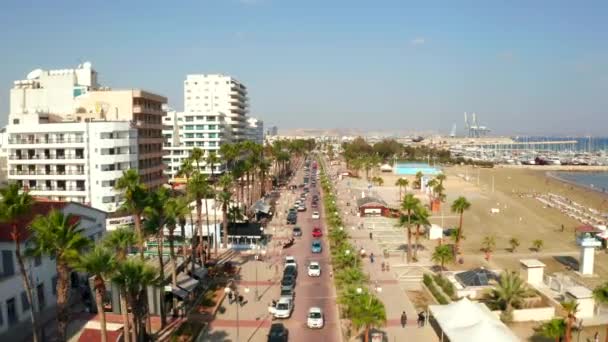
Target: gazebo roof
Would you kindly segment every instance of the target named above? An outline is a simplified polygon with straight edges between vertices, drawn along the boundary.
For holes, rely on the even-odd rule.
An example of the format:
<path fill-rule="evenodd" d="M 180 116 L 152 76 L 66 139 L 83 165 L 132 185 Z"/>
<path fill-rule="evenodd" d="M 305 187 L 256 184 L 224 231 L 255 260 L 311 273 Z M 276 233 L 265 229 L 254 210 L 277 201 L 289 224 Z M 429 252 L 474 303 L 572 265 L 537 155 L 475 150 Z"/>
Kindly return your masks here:
<path fill-rule="evenodd" d="M 357 199 L 357 205 L 358 207 L 367 206 L 371 204 L 381 205 L 382 206 L 386 207 L 388 206 L 386 202 L 379 198 L 368 196 L 365 197 Z"/>
<path fill-rule="evenodd" d="M 489 285 L 489 280 L 498 280 L 498 276 L 493 272 L 484 268 L 476 268 L 474 269 L 456 274 L 455 277 L 463 286 L 485 286 Z"/>

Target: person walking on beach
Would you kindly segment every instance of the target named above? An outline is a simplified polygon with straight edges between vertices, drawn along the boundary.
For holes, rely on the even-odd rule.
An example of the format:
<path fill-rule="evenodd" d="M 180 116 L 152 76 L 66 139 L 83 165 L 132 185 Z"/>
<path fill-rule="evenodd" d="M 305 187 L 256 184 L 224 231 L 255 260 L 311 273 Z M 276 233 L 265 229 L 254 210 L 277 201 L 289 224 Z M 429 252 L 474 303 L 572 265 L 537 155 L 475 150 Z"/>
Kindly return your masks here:
<path fill-rule="evenodd" d="M 407 323 L 407 315 L 405 311 L 404 310 L 401 316 L 401 322 L 402 328 L 406 328 L 405 327 Z"/>
<path fill-rule="evenodd" d="M 370 241 L 371 240 L 373 240 L 373 235 L 371 231 L 369 234 Z"/>
<path fill-rule="evenodd" d="M 229 304 L 232 304 L 233 300 L 233 296 L 232 292 L 229 292 L 228 294 Z"/>

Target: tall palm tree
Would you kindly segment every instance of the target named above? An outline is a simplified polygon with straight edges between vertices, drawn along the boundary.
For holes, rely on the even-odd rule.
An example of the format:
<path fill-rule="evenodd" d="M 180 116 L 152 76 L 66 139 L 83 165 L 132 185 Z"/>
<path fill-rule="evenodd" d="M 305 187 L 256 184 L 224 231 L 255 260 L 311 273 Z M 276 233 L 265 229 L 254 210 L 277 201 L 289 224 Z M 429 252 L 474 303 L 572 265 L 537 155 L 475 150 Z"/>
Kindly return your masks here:
<path fill-rule="evenodd" d="M 443 185 L 443 183 L 446 179 L 447 178 L 445 174 L 444 173 L 440 173 L 434 178 L 437 180 L 439 184 Z"/>
<path fill-rule="evenodd" d="M 593 289 L 593 296 L 595 300 L 598 304 L 608 304 L 608 282 L 606 282 L 602 284 Z M 608 342 L 608 327 L 607 325 L 606 330 L 605 342 Z"/>
<path fill-rule="evenodd" d="M 465 211 L 471 207 L 471 203 L 464 197 L 460 196 L 453 202 L 451 207 L 451 211 L 460 214 L 458 233 L 456 240 L 456 249 L 457 253 L 460 249 L 460 244 L 462 236 L 463 230 L 463 216 Z"/>
<path fill-rule="evenodd" d="M 550 338 L 554 338 L 556 342 L 560 342 L 566 331 L 566 324 L 563 318 L 555 318 L 547 322 L 543 323 L 535 329 L 536 333 L 544 337 Z"/>
<path fill-rule="evenodd" d="M 220 186 L 222 190 L 218 195 L 218 201 L 221 206 L 222 210 L 223 243 L 227 248 L 228 240 L 228 210 L 230 206 L 232 193 L 229 190 L 232 185 L 233 181 L 232 175 L 228 174 L 224 174 L 219 181 Z M 217 253 L 217 243 L 216 245 L 216 255 Z M 218 240 L 219 243 L 219 237 Z"/>
<path fill-rule="evenodd" d="M 420 189 L 421 189 L 423 173 L 420 171 L 418 171 L 415 175 L 415 179 L 414 184 L 415 188 Z"/>
<path fill-rule="evenodd" d="M 174 232 L 178 223 L 187 215 L 189 211 L 188 202 L 185 197 L 174 197 L 169 199 L 165 205 L 166 223 L 167 228 L 169 231 L 169 244 L 172 275 L 172 284 L 175 288 L 177 285 L 177 272 L 176 255 L 174 249 Z"/>
<path fill-rule="evenodd" d="M 421 225 L 426 227 L 430 225 L 429 218 L 429 214 L 427 209 L 423 205 L 419 205 L 414 209 L 413 216 L 414 224 L 416 225 L 415 242 L 414 257 L 413 255 L 414 260 L 417 260 L 417 255 L 419 243 L 420 231 Z"/>
<path fill-rule="evenodd" d="M 355 298 L 357 299 L 355 304 L 351 311 L 352 315 L 351 320 L 354 328 L 358 330 L 364 327 L 364 341 L 369 342 L 370 329 L 384 325 L 386 322 L 386 313 L 384 305 L 378 298 L 369 293 L 366 293 Z"/>
<path fill-rule="evenodd" d="M 91 241 L 82 234 L 82 229 L 78 227 L 78 220 L 73 215 L 64 215 L 61 211 L 53 210 L 46 216 L 38 216 L 32 223 L 30 227 L 33 233 L 31 240 L 32 246 L 25 252 L 30 256 L 40 257 L 38 256 L 46 255 L 54 257 L 56 262 L 57 282 L 56 288 L 57 296 L 57 316 L 59 341 L 66 341 L 67 325 L 70 317 L 68 303 L 69 299 L 70 279 L 70 274 L 72 270 L 72 265 L 78 261 L 80 253 L 90 246 Z"/>
<path fill-rule="evenodd" d="M 519 276 L 518 274 L 512 271 L 506 271 L 501 274 L 497 283 L 490 291 L 487 295 L 488 301 L 495 307 L 503 311 L 501 315 L 501 319 L 506 322 L 512 321 L 512 313 L 515 308 L 520 308 L 525 298 L 533 294 L 533 292 Z"/>
<path fill-rule="evenodd" d="M 565 316 L 566 330 L 565 337 L 567 342 L 571 342 L 572 338 L 572 328 L 575 326 L 577 318 L 576 319 L 576 314 L 579 308 L 579 304 L 573 300 L 569 300 L 571 301 L 566 301 L 561 303 Z"/>
<path fill-rule="evenodd" d="M 115 267 L 116 260 L 114 255 L 106 249 L 96 246 L 92 251 L 80 257 L 80 259 L 75 263 L 74 268 L 79 271 L 94 276 L 94 282 L 96 305 L 100 319 L 101 333 L 101 342 L 106 342 L 107 338 L 106 317 L 104 307 L 104 299 L 106 292 L 105 280 L 110 278 Z"/>
<path fill-rule="evenodd" d="M 121 209 L 125 210 L 133 215 L 135 229 L 140 257 L 143 261 L 144 257 L 144 234 L 143 236 L 141 217 L 148 203 L 148 194 L 145 185 L 141 183 L 139 174 L 136 169 L 130 169 L 123 172 L 122 177 L 118 179 L 115 185 L 115 189 L 124 191 L 125 202 L 123 204 Z"/>
<path fill-rule="evenodd" d="M 103 245 L 108 248 L 115 252 L 117 260 L 121 261 L 126 259 L 129 249 L 136 243 L 136 239 L 133 231 L 127 228 L 119 228 L 109 232 L 104 236 Z"/>
<path fill-rule="evenodd" d="M 215 175 L 215 167 L 221 160 L 216 152 L 210 151 L 207 156 L 206 160 L 206 164 L 210 166 L 210 175 L 211 173 L 210 179 L 213 184 L 212 186 L 214 203 L 214 230 L 216 229 L 217 221 L 217 198 L 215 185 L 217 182 Z M 215 238 L 213 243 L 216 244 Z"/>
<path fill-rule="evenodd" d="M 0 222 L 5 222 L 11 225 L 11 231 L 10 235 L 15 245 L 15 252 L 18 265 L 26 295 L 30 308 L 30 319 L 32 324 L 33 340 L 35 342 L 39 341 L 39 337 L 38 315 L 34 307 L 31 282 L 25 267 L 24 256 L 21 251 L 21 245 L 24 239 L 18 226 L 18 220 L 24 215 L 30 212 L 34 202 L 33 198 L 26 192 L 22 192 L 20 187 L 17 183 L 13 183 L 4 188 L 0 189 Z"/>
<path fill-rule="evenodd" d="M 157 281 L 158 273 L 157 269 L 140 260 L 134 259 L 128 259 L 118 263 L 115 271 L 112 277 L 112 281 L 118 285 L 121 289 L 123 300 L 126 300 L 127 304 L 132 310 L 133 322 L 133 328 L 132 330 L 133 342 L 146 340 L 146 331 L 144 321 L 146 317 L 146 307 L 145 303 L 146 297 L 146 290 L 149 285 L 156 285 Z M 125 331 L 125 336 L 128 332 L 129 331 Z"/>
<path fill-rule="evenodd" d="M 266 181 L 267 175 L 270 169 L 270 162 L 267 160 L 262 160 L 259 165 L 260 177 L 260 187 L 261 185 L 260 191 L 260 195 L 261 197 L 265 196 L 266 192 Z"/>
<path fill-rule="evenodd" d="M 204 153 L 203 150 L 197 147 L 194 147 L 191 151 L 189 159 L 190 158 L 196 165 L 196 171 L 201 172 L 200 167 L 200 163 L 203 157 L 204 157 Z"/>
<path fill-rule="evenodd" d="M 202 208 L 203 200 L 204 198 L 206 216 L 207 232 L 207 238 L 210 239 L 210 228 L 208 204 L 208 199 L 212 194 L 212 188 L 209 183 L 207 176 L 197 172 L 195 172 L 187 186 L 188 194 L 196 201 L 197 221 L 197 227 L 200 240 L 199 241 L 199 248 L 201 252 L 201 264 L 204 264 L 204 262 L 202 253 L 205 252 L 205 259 L 209 257 L 209 251 L 203 251 L 203 241 L 202 218 Z"/>
<path fill-rule="evenodd" d="M 401 210 L 407 213 L 407 239 L 408 243 L 407 250 L 407 257 L 408 263 L 411 262 L 412 255 L 411 250 L 411 238 L 412 234 L 411 229 L 411 224 L 412 212 L 420 205 L 420 201 L 411 194 L 406 194 L 401 204 Z M 403 226 L 405 223 L 405 219 L 403 215 L 401 215 L 400 220 L 400 226 Z"/>
<path fill-rule="evenodd" d="M 435 248 L 435 249 L 432 255 L 431 260 L 435 262 L 440 264 L 441 268 L 442 273 L 444 269 L 444 265 L 447 263 L 453 262 L 454 258 L 454 256 L 448 245 L 440 245 Z"/>
<path fill-rule="evenodd" d="M 394 185 L 399 187 L 399 199 L 401 200 L 403 199 L 402 194 L 402 189 L 407 187 L 409 185 L 409 181 L 405 178 L 399 178 Z"/>
<path fill-rule="evenodd" d="M 178 173 L 186 178 L 186 193 L 188 196 L 187 189 L 187 185 L 190 181 L 190 178 L 194 172 L 194 169 L 191 158 L 187 158 L 183 160 Z M 192 235 L 191 240 L 191 254 L 190 258 L 192 261 L 192 271 L 194 271 L 194 264 L 196 245 L 195 245 L 197 233 L 194 228 L 194 221 L 192 211 L 190 211 L 189 216 Z M 182 238 L 186 241 L 185 228 L 185 221 L 182 221 L 180 225 Z M 184 257 L 186 257 L 186 248 L 184 248 Z"/>

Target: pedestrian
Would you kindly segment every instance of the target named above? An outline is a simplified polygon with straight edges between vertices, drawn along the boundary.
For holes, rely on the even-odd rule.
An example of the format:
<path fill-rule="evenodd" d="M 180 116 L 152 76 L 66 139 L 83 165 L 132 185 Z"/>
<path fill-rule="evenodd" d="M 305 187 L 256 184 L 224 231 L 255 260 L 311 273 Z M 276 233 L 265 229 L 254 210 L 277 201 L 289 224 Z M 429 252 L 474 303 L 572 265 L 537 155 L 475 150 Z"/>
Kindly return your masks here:
<path fill-rule="evenodd" d="M 404 310 L 401 316 L 401 323 L 403 329 L 406 326 L 407 322 L 407 315 L 405 311 Z"/>
<path fill-rule="evenodd" d="M 423 324 L 424 320 L 424 316 L 422 310 L 419 314 L 418 312 L 418 316 L 417 323 L 418 327 L 422 327 L 424 323 Z"/>
<path fill-rule="evenodd" d="M 242 306 L 244 303 L 244 297 L 241 295 L 239 295 L 238 298 L 238 304 Z"/>
<path fill-rule="evenodd" d="M 599 342 L 599 332 L 596 332 L 594 335 L 594 342 Z"/>
<path fill-rule="evenodd" d="M 564 232 L 565 229 L 564 224 L 561 224 L 561 232 Z"/>
<path fill-rule="evenodd" d="M 229 304 L 232 304 L 233 300 L 233 296 L 232 292 L 229 292 L 228 294 Z"/>
<path fill-rule="evenodd" d="M 374 254 L 372 253 L 370 253 L 370 262 L 373 263 L 374 263 Z"/>
<path fill-rule="evenodd" d="M 371 240 L 373 240 L 373 235 L 371 231 L 369 234 L 370 241 Z"/>

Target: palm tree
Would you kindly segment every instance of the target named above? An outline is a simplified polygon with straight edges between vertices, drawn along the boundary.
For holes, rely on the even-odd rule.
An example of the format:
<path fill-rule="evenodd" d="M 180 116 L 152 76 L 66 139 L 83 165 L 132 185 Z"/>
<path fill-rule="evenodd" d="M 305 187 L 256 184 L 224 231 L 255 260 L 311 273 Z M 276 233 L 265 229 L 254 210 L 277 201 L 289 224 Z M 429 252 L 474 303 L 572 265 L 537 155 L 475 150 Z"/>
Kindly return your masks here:
<path fill-rule="evenodd" d="M 77 270 L 94 276 L 94 283 L 96 304 L 100 319 L 101 333 L 101 342 L 106 342 L 107 340 L 106 317 L 104 307 L 104 299 L 106 292 L 105 280 L 109 278 L 114 270 L 116 261 L 114 255 L 106 249 L 97 246 L 90 252 L 80 257 L 80 259 L 75 263 L 74 268 Z"/>
<path fill-rule="evenodd" d="M 402 188 L 406 188 L 409 184 L 409 182 L 407 179 L 403 178 L 399 178 L 394 185 L 399 187 L 399 198 L 401 201 L 402 197 Z"/>
<path fill-rule="evenodd" d="M 133 318 L 133 328 L 132 330 L 133 342 L 140 340 L 145 340 L 146 330 L 144 326 L 146 304 L 146 290 L 149 285 L 156 285 L 158 273 L 157 269 L 140 260 L 134 259 L 128 259 L 117 264 L 116 270 L 111 280 L 120 287 L 122 293 L 121 300 L 126 301 L 125 307 L 130 306 Z M 128 334 L 127 330 L 124 335 Z"/>
<path fill-rule="evenodd" d="M 174 232 L 178 223 L 190 212 L 187 199 L 184 197 L 172 197 L 165 204 L 166 225 L 169 232 L 169 241 L 170 257 L 172 273 L 172 285 L 177 288 L 177 270 L 176 257 L 174 245 L 175 235 L 174 237 Z"/>
<path fill-rule="evenodd" d="M 431 260 L 435 262 L 440 264 L 441 268 L 441 272 L 443 272 L 445 263 L 450 263 L 454 261 L 454 255 L 453 253 L 448 245 L 440 245 L 435 248 L 435 250 L 432 255 Z"/>
<path fill-rule="evenodd" d="M 607 304 L 608 302 L 608 282 L 606 282 L 594 288 L 593 292 L 593 296 L 595 300 L 598 304 Z M 606 332 L 605 341 L 608 342 L 608 325 L 606 328 Z"/>
<path fill-rule="evenodd" d="M 443 183 L 446 179 L 446 175 L 444 173 L 440 173 L 434 178 L 440 183 L 438 184 L 443 185 Z"/>
<path fill-rule="evenodd" d="M 216 181 L 215 174 L 215 167 L 221 160 L 215 152 L 209 151 L 206 160 L 206 164 L 210 166 L 210 179 L 215 185 Z M 216 190 L 215 186 L 212 186 L 212 190 L 214 202 L 214 230 L 217 223 L 217 203 Z M 214 238 L 214 244 L 218 244 L 217 243 Z M 217 258 L 217 253 L 216 256 Z"/>
<path fill-rule="evenodd" d="M 543 240 L 539 239 L 535 239 L 537 240 L 534 240 L 532 244 L 533 244 L 533 248 L 538 252 L 540 251 L 544 244 Z"/>
<path fill-rule="evenodd" d="M 197 147 L 194 147 L 191 151 L 189 158 L 196 163 L 196 171 L 201 172 L 200 168 L 200 164 L 202 157 L 203 159 L 204 154 L 203 150 Z"/>
<path fill-rule="evenodd" d="M 104 236 L 103 245 L 108 248 L 115 252 L 117 260 L 121 261 L 126 259 L 128 252 L 131 247 L 136 241 L 133 231 L 127 228 L 119 228 L 109 232 Z"/>
<path fill-rule="evenodd" d="M 565 316 L 566 330 L 565 337 L 567 342 L 571 342 L 572 336 L 572 329 L 575 324 L 577 319 L 576 314 L 579 308 L 579 304 L 573 300 L 569 300 L 571 301 L 566 301 L 561 303 Z"/>
<path fill-rule="evenodd" d="M 411 225 L 412 211 L 416 209 L 420 205 L 420 201 L 411 194 L 406 194 L 401 204 L 401 210 L 407 212 L 407 239 L 408 243 L 407 250 L 407 255 L 408 263 L 411 262 L 412 255 L 411 250 L 411 238 L 412 234 L 411 229 Z M 401 215 L 400 220 L 400 226 L 404 226 L 405 222 L 403 215 Z"/>
<path fill-rule="evenodd" d="M 34 201 L 32 197 L 26 192 L 22 192 L 20 187 L 17 183 L 13 183 L 4 188 L 0 189 L 0 222 L 5 222 L 11 225 L 11 231 L 10 235 L 15 245 L 15 252 L 18 265 L 26 295 L 30 308 L 30 319 L 32 324 L 33 340 L 35 342 L 39 341 L 39 332 L 37 312 L 34 308 L 32 290 L 30 279 L 25 268 L 24 257 L 21 252 L 21 245 L 23 241 L 22 233 L 18 226 L 18 220 L 24 215 L 30 211 Z"/>
<path fill-rule="evenodd" d="M 347 267 L 342 269 L 340 269 L 338 273 L 337 271 L 335 276 L 336 282 L 339 286 L 360 285 L 368 279 L 365 275 L 360 269 L 352 267 Z"/>
<path fill-rule="evenodd" d="M 566 330 L 566 326 L 565 322 L 563 318 L 555 318 L 551 320 L 542 324 L 535 329 L 536 333 L 544 337 L 550 338 L 554 338 L 556 342 L 560 342 L 562 336 L 564 336 Z"/>
<path fill-rule="evenodd" d="M 357 297 L 353 307 L 350 309 L 351 313 L 351 320 L 354 328 L 358 330 L 364 327 L 364 341 L 368 342 L 371 328 L 382 326 L 386 323 L 386 313 L 384 305 L 378 298 L 369 293 L 365 293 Z"/>
<path fill-rule="evenodd" d="M 468 210 L 471 206 L 470 202 L 464 197 L 460 195 L 453 203 L 451 207 L 452 212 L 458 213 L 460 216 L 459 224 L 458 233 L 456 240 L 456 251 L 458 252 L 460 249 L 460 244 L 463 231 L 463 217 L 464 211 Z"/>
<path fill-rule="evenodd" d="M 225 173 L 220 179 L 220 186 L 222 187 L 222 191 L 218 195 L 218 201 L 222 207 L 223 237 L 223 243 L 227 248 L 228 240 L 228 210 L 230 206 L 232 194 L 229 189 L 232 185 L 233 179 L 231 175 Z M 216 246 L 217 249 L 217 243 Z"/>
<path fill-rule="evenodd" d="M 494 236 L 485 236 L 482 242 L 482 248 L 485 253 L 486 253 L 488 261 L 490 258 L 490 256 L 493 251 L 496 244 Z"/>
<path fill-rule="evenodd" d="M 196 200 L 197 222 L 197 227 L 199 238 L 199 249 L 201 252 L 201 264 L 204 264 L 203 257 L 203 242 L 202 219 L 202 200 L 205 199 L 205 203 L 207 226 L 207 236 L 210 237 L 209 231 L 210 227 L 209 221 L 208 202 L 208 198 L 211 194 L 211 187 L 206 176 L 197 172 L 195 172 L 187 186 L 188 194 Z M 204 257 L 208 257 L 207 253 Z"/>
<path fill-rule="evenodd" d="M 511 247 L 511 251 L 512 253 L 515 252 L 516 248 L 520 245 L 520 243 L 519 239 L 515 238 L 511 238 L 509 241 L 509 243 Z"/>
<path fill-rule="evenodd" d="M 266 192 L 266 178 L 268 173 L 270 169 L 270 162 L 267 160 L 262 160 L 259 165 L 261 185 L 260 195 L 261 197 L 265 196 Z"/>
<path fill-rule="evenodd" d="M 487 296 L 488 301 L 497 308 L 503 311 L 501 315 L 501 319 L 506 322 L 511 321 L 514 308 L 520 308 L 524 299 L 530 296 L 533 292 L 519 276 L 517 273 L 510 271 L 506 271 L 501 274 L 495 287 L 491 289 Z"/>
<path fill-rule="evenodd" d="M 381 177 L 376 177 L 376 182 L 378 186 L 382 186 L 384 183 L 384 179 Z"/>
<path fill-rule="evenodd" d="M 77 262 L 80 254 L 84 250 L 89 247 L 91 241 L 82 234 L 82 229 L 78 227 L 78 220 L 73 215 L 64 215 L 61 211 L 53 210 L 46 216 L 39 216 L 35 218 L 30 227 L 33 233 L 31 240 L 32 245 L 26 252 L 29 256 L 38 257 L 45 255 L 54 257 L 56 262 L 57 282 L 56 288 L 57 296 L 57 316 L 59 341 L 66 341 L 67 324 L 70 318 L 68 302 L 69 297 L 71 266 Z"/>
<path fill-rule="evenodd" d="M 125 201 L 123 204 L 121 209 L 131 213 L 133 216 L 135 229 L 140 257 L 143 261 L 144 257 L 144 238 L 141 223 L 141 217 L 148 203 L 148 194 L 144 184 L 140 182 L 140 177 L 136 169 L 130 169 L 123 172 L 123 176 L 116 181 L 115 188 L 118 190 L 123 190 Z"/>
<path fill-rule="evenodd" d="M 421 225 L 426 227 L 430 225 L 429 218 L 429 214 L 427 209 L 423 205 L 419 205 L 414 209 L 413 216 L 413 222 L 416 226 L 415 241 L 415 246 L 414 253 L 413 257 L 416 262 L 417 260 L 417 254 L 419 245 L 420 229 Z"/>
<path fill-rule="evenodd" d="M 415 175 L 415 179 L 414 184 L 415 188 L 420 189 L 421 189 L 423 173 L 420 171 L 418 171 Z"/>

